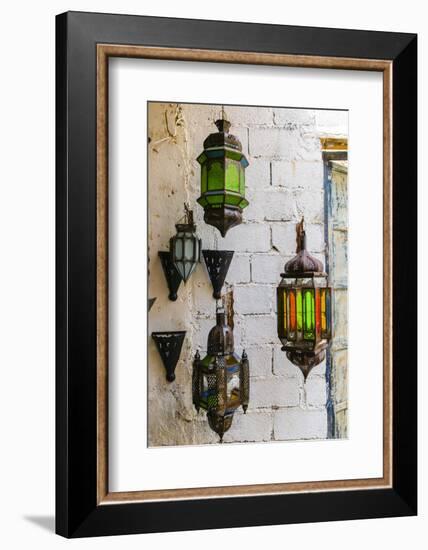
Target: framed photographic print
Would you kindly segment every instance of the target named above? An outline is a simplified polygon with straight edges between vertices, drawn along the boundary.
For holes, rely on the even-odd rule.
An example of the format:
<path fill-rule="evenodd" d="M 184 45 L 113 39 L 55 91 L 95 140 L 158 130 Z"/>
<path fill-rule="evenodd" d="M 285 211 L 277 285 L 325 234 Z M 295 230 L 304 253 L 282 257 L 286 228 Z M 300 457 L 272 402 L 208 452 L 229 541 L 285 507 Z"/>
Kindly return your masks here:
<path fill-rule="evenodd" d="M 417 510 L 416 471 L 416 35 L 406 34 L 69 12 L 57 17 L 57 533 L 75 537 L 413 515 Z"/>

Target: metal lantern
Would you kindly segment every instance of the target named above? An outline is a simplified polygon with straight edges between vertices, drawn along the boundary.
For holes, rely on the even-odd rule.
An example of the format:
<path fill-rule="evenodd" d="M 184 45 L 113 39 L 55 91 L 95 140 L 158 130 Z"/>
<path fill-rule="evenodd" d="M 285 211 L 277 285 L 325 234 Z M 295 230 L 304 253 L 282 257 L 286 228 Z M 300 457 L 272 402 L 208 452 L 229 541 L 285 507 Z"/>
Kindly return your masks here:
<path fill-rule="evenodd" d="M 186 282 L 195 269 L 198 262 L 200 262 L 201 245 L 201 241 L 196 234 L 196 226 L 193 221 L 193 213 L 185 204 L 185 223 L 176 223 L 176 235 L 170 239 L 170 249 L 171 259 L 174 265 L 184 282 Z"/>
<path fill-rule="evenodd" d="M 297 226 L 297 255 L 285 264 L 284 271 L 281 275 L 282 279 L 277 289 L 277 299 L 278 335 L 283 345 L 282 350 L 286 352 L 288 359 L 294 364 L 299 367 L 306 379 L 312 368 L 320 363 L 325 357 L 325 351 L 331 336 L 331 290 L 328 286 L 327 276 L 320 261 L 309 254 L 306 249 L 306 237 L 302 220 Z"/>
<path fill-rule="evenodd" d="M 246 413 L 249 400 L 249 362 L 244 349 L 241 359 L 234 351 L 233 330 L 226 324 L 224 308 L 217 308 L 216 324 L 211 330 L 208 337 L 206 357 L 202 360 L 197 350 L 193 364 L 192 389 L 193 403 L 198 412 L 201 408 L 207 411 L 207 416 L 210 427 L 220 436 L 220 442 L 222 442 L 224 433 L 230 428 L 235 410 L 241 405 Z"/>
<path fill-rule="evenodd" d="M 229 229 L 242 223 L 242 211 L 249 204 L 245 197 L 245 169 L 249 164 L 245 156 L 242 152 L 242 146 L 239 140 L 234 136 L 229 134 L 230 122 L 223 118 L 215 122 L 219 132 L 211 134 L 204 140 L 204 150 L 197 159 L 201 166 L 201 195 L 197 201 L 205 209 L 204 219 L 206 223 L 217 228 L 224 237 Z"/>

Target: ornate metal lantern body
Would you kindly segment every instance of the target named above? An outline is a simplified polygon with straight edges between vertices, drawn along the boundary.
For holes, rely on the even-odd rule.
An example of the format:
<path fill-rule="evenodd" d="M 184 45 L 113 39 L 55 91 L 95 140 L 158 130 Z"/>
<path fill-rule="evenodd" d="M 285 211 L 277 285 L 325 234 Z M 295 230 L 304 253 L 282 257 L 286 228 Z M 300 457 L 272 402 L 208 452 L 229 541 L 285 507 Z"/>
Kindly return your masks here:
<path fill-rule="evenodd" d="M 230 123 L 225 118 L 215 122 L 219 131 L 208 136 L 204 142 L 204 150 L 197 159 L 201 166 L 201 195 L 198 199 L 198 203 L 205 209 L 204 219 L 206 223 L 217 228 L 224 237 L 229 229 L 242 223 L 242 211 L 249 204 L 245 197 L 245 169 L 249 164 L 245 156 L 242 152 L 242 146 L 239 140 L 229 133 Z"/>
<path fill-rule="evenodd" d="M 193 403 L 198 412 L 201 408 L 207 411 L 208 422 L 212 430 L 219 434 L 221 443 L 224 434 L 231 426 L 235 410 L 241 405 L 246 413 L 249 400 L 249 361 L 244 350 L 241 359 L 234 351 L 233 330 L 226 324 L 224 309 L 220 308 L 217 311 L 217 319 L 216 324 L 211 330 L 208 337 L 207 354 L 204 360 L 200 358 L 199 352 L 196 352 L 193 364 L 192 391 L 193 397 Z"/>
<path fill-rule="evenodd" d="M 201 247 L 201 241 L 196 234 L 196 226 L 193 222 L 193 212 L 189 210 L 185 206 L 186 214 L 186 219 L 185 223 L 180 223 L 176 224 L 176 235 L 170 239 L 170 248 L 171 260 L 184 282 L 186 282 L 200 261 Z"/>
<path fill-rule="evenodd" d="M 325 357 L 325 351 L 331 336 L 331 289 L 327 285 L 327 276 L 320 261 L 309 254 L 306 249 L 306 239 L 302 220 L 297 229 L 297 255 L 291 260 L 285 264 L 284 271 L 281 275 L 282 279 L 277 289 L 278 336 L 283 345 L 282 350 L 286 352 L 288 359 L 302 370 L 305 380 L 313 367 L 319 364 Z"/>

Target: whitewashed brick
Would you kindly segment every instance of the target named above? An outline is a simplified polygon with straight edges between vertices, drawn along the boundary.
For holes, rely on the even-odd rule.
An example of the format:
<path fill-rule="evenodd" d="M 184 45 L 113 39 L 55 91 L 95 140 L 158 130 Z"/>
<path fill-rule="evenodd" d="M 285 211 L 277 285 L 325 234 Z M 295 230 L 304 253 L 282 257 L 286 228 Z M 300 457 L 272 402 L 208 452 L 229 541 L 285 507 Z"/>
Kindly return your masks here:
<path fill-rule="evenodd" d="M 314 368 L 309 375 L 305 383 L 306 398 L 306 402 L 309 407 L 322 407 L 326 405 L 326 400 L 327 396 L 326 391 L 326 382 L 324 377 L 317 376 L 313 373 Z"/>
<path fill-rule="evenodd" d="M 245 338 L 242 342 L 247 343 L 258 344 L 277 343 L 276 329 L 277 329 L 276 317 L 265 315 L 255 315 L 253 316 L 249 316 L 245 318 Z"/>
<path fill-rule="evenodd" d="M 245 442 L 270 441 L 272 432 L 273 420 L 271 412 L 257 411 L 247 411 L 246 415 L 240 412 L 235 413 L 232 425 L 229 431 L 224 436 L 224 443 L 237 442 Z"/>
<path fill-rule="evenodd" d="M 304 217 L 307 224 L 314 223 L 324 223 L 324 203 L 323 192 L 316 192 L 309 190 L 297 190 L 294 194 L 296 209 L 299 217 Z"/>
<path fill-rule="evenodd" d="M 272 347 L 269 345 L 261 345 L 259 346 L 250 346 L 246 348 L 250 364 L 250 377 L 264 377 L 272 374 Z"/>
<path fill-rule="evenodd" d="M 288 378 L 275 378 L 271 377 L 266 379 L 256 379 L 251 381 L 251 387 L 250 402 L 249 406 L 251 409 L 258 408 L 287 407 L 296 407 L 299 403 L 299 386 L 296 379 Z"/>
<path fill-rule="evenodd" d="M 295 221 L 290 223 L 276 224 L 272 224 L 272 246 L 281 253 L 290 257 L 290 258 L 295 255 L 296 245 L 296 225 Z M 313 224 L 305 223 L 306 239 L 308 251 L 311 253 L 319 253 L 324 252 L 325 248 L 324 233 L 324 226 L 321 224 Z"/>
<path fill-rule="evenodd" d="M 271 189 L 261 195 L 260 200 L 259 207 L 262 211 L 264 215 L 263 218 L 267 221 L 289 221 L 295 218 L 296 208 L 296 202 L 295 195 L 286 189 L 280 191 Z"/>
<path fill-rule="evenodd" d="M 272 245 L 280 254 L 288 256 L 290 258 L 295 255 L 296 245 L 296 222 L 288 222 L 279 224 L 271 223 L 272 231 Z"/>
<path fill-rule="evenodd" d="M 299 152 L 300 133 L 298 129 L 292 130 L 277 128 L 250 128 L 249 133 L 249 151 L 251 155 L 256 157 L 283 158 L 287 160 L 291 160 L 299 158 Z"/>
<path fill-rule="evenodd" d="M 234 292 L 234 307 L 237 314 L 263 314 L 270 313 L 273 308 L 273 287 L 254 285 L 248 286 L 236 286 Z"/>
<path fill-rule="evenodd" d="M 214 123 L 216 119 L 214 116 L 213 119 L 204 121 L 201 125 L 196 118 L 190 124 L 186 119 L 188 135 L 190 134 L 191 139 L 186 141 L 187 152 L 190 160 L 195 160 L 203 150 L 203 143 L 209 134 L 215 133 L 218 131 Z M 248 155 L 248 132 L 247 128 L 234 124 L 231 125 L 230 133 L 237 137 L 241 143 L 242 147 L 242 152 L 246 155 Z M 195 168 L 199 174 L 200 172 L 200 166 L 196 161 Z"/>
<path fill-rule="evenodd" d="M 202 318 L 197 320 L 194 324 L 195 328 L 193 335 L 193 340 L 195 348 L 194 351 L 199 350 L 205 354 L 207 345 L 207 340 L 209 332 L 215 323 L 215 318 L 214 316 L 206 319 Z"/>
<path fill-rule="evenodd" d="M 297 128 L 301 126 L 315 126 L 315 111 L 307 109 L 296 109 L 278 108 L 274 108 L 274 121 L 275 125 L 288 127 Z"/>
<path fill-rule="evenodd" d="M 269 188 L 270 184 L 270 159 L 266 159 L 249 157 L 248 160 L 250 165 L 246 168 L 245 173 L 246 193 L 255 190 L 262 188 Z"/>
<path fill-rule="evenodd" d="M 285 352 L 281 350 L 281 344 L 274 346 L 273 353 L 273 371 L 275 375 L 284 377 L 301 379 L 304 376 L 300 374 L 300 370 L 296 366 L 291 363 L 287 357 Z"/>
<path fill-rule="evenodd" d="M 226 278 L 226 283 L 229 284 L 242 283 L 246 283 L 250 282 L 251 278 L 250 261 L 250 254 L 238 254 L 234 253 Z"/>
<path fill-rule="evenodd" d="M 220 238 L 219 243 L 219 248 L 226 250 L 235 250 L 235 252 L 266 252 L 270 250 L 270 229 L 268 225 L 264 224 L 244 223 L 233 228 L 229 231 L 224 239 Z"/>
<path fill-rule="evenodd" d="M 313 190 L 315 191 L 323 189 L 323 164 L 321 161 L 317 162 L 293 161 L 284 161 L 274 160 L 272 163 L 272 186 L 276 186 L 285 187 L 291 189 L 296 189 L 300 188 Z"/>
<path fill-rule="evenodd" d="M 299 408 L 290 408 L 288 409 L 274 411 L 274 438 L 277 440 L 317 439 L 327 439 L 327 415 L 326 410 L 320 410 L 308 409 L 304 410 Z"/>
<path fill-rule="evenodd" d="M 321 134 L 329 135 L 346 136 L 348 135 L 348 111 L 320 110 L 316 110 L 315 116 L 317 131 Z"/>
<path fill-rule="evenodd" d="M 246 197 L 249 202 L 248 206 L 244 212 L 244 217 L 247 222 L 264 222 L 266 215 L 267 210 L 266 203 L 266 195 L 272 187 L 261 188 L 255 187 L 253 189 L 249 189 L 246 193 Z"/>
<path fill-rule="evenodd" d="M 225 106 L 225 112 L 227 119 L 231 121 L 234 127 L 237 126 L 235 125 L 248 127 L 246 126 L 268 125 L 272 126 L 274 121 L 273 114 L 273 109 L 269 107 L 258 107 L 254 109 L 248 109 L 247 107 L 231 106 Z"/>
<path fill-rule="evenodd" d="M 284 264 L 283 257 L 278 254 L 258 254 L 251 257 L 251 278 L 253 282 L 260 283 L 270 283 L 272 284 L 279 283 L 280 279 L 280 274 L 283 269 Z"/>

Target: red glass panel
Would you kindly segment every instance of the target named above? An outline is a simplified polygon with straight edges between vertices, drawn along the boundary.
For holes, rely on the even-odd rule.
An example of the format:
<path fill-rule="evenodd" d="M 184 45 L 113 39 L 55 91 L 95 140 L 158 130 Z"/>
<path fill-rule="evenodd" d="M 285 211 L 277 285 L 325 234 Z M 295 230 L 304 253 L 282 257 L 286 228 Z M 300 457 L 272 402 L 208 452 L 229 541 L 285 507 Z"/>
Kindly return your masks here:
<path fill-rule="evenodd" d="M 289 303 L 290 317 L 289 315 L 290 323 L 290 330 L 291 332 L 295 332 L 296 328 L 296 302 L 295 291 L 290 289 L 289 294 Z"/>
<path fill-rule="evenodd" d="M 320 335 L 321 319 L 321 304 L 320 293 L 320 289 L 316 289 L 315 294 L 315 309 L 316 329 L 316 333 L 318 337 Z"/>

